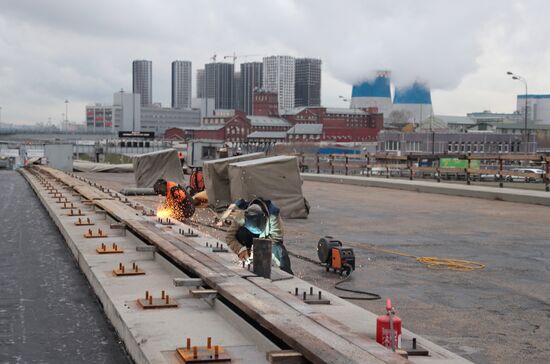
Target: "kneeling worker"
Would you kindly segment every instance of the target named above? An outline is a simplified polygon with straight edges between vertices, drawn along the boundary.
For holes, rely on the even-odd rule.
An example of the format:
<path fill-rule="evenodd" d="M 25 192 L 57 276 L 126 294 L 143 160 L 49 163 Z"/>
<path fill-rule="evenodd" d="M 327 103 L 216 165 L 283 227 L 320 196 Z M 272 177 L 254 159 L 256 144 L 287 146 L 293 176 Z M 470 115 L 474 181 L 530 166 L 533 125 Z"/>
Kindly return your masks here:
<path fill-rule="evenodd" d="M 167 181 L 163 179 L 158 179 L 153 186 L 155 193 L 166 197 L 164 205 L 166 209 L 170 210 L 176 219 L 181 220 L 185 218 L 190 218 L 195 213 L 195 206 L 189 194 L 185 189 L 185 188 L 175 182 Z"/>
<path fill-rule="evenodd" d="M 273 261 L 279 268 L 288 273 L 293 274 L 288 253 L 283 243 L 283 235 L 282 220 L 279 214 L 279 209 L 269 201 L 265 201 L 261 199 L 256 199 L 250 202 L 239 200 L 234 203 L 235 211 L 231 214 L 233 218 L 229 229 L 226 236 L 226 242 L 230 249 L 238 255 L 240 259 L 244 261 L 249 258 L 254 238 L 268 239 L 272 240 L 272 257 Z"/>

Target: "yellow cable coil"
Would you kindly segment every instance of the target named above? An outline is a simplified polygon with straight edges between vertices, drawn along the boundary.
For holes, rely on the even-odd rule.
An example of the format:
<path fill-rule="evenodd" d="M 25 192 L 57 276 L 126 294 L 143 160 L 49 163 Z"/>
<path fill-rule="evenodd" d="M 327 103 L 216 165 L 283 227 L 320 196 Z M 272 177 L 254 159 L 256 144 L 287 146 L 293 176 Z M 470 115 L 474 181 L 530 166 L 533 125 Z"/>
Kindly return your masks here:
<path fill-rule="evenodd" d="M 357 247 L 370 249 L 401 256 L 413 258 L 417 261 L 423 264 L 428 268 L 433 269 L 460 271 L 466 272 L 485 268 L 484 264 L 477 262 L 464 260 L 433 257 L 424 256 L 420 257 L 395 250 L 379 248 L 375 246 L 358 243 L 354 243 Z"/>

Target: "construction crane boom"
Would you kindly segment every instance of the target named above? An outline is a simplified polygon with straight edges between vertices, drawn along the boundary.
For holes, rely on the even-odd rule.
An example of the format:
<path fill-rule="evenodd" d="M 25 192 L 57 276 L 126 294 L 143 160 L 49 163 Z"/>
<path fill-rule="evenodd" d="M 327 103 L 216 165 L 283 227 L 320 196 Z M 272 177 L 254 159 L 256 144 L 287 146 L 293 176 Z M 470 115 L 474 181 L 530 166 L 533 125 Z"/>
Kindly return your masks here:
<path fill-rule="evenodd" d="M 224 56 L 224 59 L 232 58 L 233 60 L 234 65 L 236 61 L 239 58 L 258 57 L 261 55 L 237 55 L 234 51 L 233 55 L 228 55 Z"/>

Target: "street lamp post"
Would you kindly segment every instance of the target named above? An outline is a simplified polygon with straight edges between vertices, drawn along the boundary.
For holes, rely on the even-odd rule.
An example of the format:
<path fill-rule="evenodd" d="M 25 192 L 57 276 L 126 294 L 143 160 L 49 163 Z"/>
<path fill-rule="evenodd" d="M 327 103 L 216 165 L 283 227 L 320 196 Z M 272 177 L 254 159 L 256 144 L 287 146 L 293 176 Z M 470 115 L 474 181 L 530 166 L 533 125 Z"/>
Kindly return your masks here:
<path fill-rule="evenodd" d="M 513 73 L 513 72 L 508 71 L 507 74 L 508 75 L 512 76 L 512 79 L 520 81 L 524 84 L 525 88 L 525 96 L 524 117 L 524 132 L 525 152 L 528 153 L 529 151 L 528 145 L 529 141 L 529 136 L 527 128 L 527 124 L 528 102 L 528 88 L 527 81 L 522 77 Z"/>

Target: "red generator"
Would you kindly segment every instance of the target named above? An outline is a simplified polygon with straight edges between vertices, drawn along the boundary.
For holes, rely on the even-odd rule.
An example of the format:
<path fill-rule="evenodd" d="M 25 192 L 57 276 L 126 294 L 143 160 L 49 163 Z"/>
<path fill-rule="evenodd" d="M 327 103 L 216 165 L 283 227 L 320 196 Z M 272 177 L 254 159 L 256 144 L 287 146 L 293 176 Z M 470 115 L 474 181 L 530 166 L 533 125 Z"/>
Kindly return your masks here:
<path fill-rule="evenodd" d="M 390 298 L 387 298 L 386 305 L 387 314 L 383 315 L 377 317 L 376 332 L 376 341 L 387 348 L 394 350 L 401 347 L 402 323 L 401 319 L 399 317 L 395 316 L 395 312 L 391 302 Z M 394 340 L 392 346 L 392 335 Z"/>

